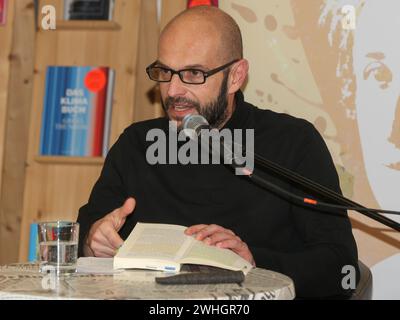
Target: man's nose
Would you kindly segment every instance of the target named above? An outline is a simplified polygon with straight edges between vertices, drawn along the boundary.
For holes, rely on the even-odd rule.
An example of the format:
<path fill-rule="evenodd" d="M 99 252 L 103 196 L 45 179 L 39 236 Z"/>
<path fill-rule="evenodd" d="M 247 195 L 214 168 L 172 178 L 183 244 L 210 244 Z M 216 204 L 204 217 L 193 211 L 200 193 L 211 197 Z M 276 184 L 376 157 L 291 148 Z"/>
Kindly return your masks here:
<path fill-rule="evenodd" d="M 395 113 L 395 115 L 392 127 L 392 131 L 390 136 L 388 139 L 388 141 L 395 145 L 396 148 L 400 149 L 400 97 L 399 95 L 397 102 Z"/>
<path fill-rule="evenodd" d="M 173 75 L 170 82 L 169 81 L 168 94 L 171 97 L 177 96 L 184 95 L 186 91 L 184 83 L 181 80 L 178 74 L 173 74 Z"/>

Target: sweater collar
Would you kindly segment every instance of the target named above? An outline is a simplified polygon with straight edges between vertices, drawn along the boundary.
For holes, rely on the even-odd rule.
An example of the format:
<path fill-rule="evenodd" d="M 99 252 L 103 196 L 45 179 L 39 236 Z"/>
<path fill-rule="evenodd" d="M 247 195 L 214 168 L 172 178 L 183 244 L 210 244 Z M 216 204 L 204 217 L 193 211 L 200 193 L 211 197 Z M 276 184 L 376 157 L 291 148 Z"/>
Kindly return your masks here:
<path fill-rule="evenodd" d="M 246 103 L 244 100 L 244 96 L 241 90 L 238 90 L 235 94 L 235 100 L 234 98 L 235 108 L 233 113 L 222 129 L 226 128 L 231 129 L 245 129 L 247 124 L 250 113 L 250 108 Z"/>

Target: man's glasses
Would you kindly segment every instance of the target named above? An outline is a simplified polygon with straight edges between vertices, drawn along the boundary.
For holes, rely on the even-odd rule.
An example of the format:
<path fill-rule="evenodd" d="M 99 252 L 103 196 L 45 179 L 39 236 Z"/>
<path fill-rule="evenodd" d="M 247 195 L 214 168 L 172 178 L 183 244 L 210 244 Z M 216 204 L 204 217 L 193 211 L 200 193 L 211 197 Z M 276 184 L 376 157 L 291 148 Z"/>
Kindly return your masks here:
<path fill-rule="evenodd" d="M 217 73 L 228 67 L 240 59 L 236 59 L 226 64 L 211 70 L 205 71 L 197 69 L 189 68 L 190 69 L 175 70 L 159 66 L 157 66 L 158 62 L 157 61 L 153 63 L 146 68 L 146 72 L 151 80 L 159 82 L 170 82 L 174 74 L 178 74 L 181 81 L 188 84 L 201 84 L 205 83 L 207 78 L 212 75 Z"/>

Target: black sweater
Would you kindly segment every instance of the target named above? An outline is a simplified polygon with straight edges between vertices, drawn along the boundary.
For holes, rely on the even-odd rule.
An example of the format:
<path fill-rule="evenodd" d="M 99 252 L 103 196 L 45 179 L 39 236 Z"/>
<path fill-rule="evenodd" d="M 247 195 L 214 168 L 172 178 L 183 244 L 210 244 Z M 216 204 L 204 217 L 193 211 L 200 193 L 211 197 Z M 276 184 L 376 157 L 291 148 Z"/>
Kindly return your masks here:
<path fill-rule="evenodd" d="M 235 176 L 230 168 L 223 165 L 149 165 L 146 160 L 146 149 L 152 142 L 146 142 L 146 135 L 149 129 L 158 128 L 168 132 L 168 118 L 159 118 L 133 124 L 124 131 L 108 153 L 102 172 L 91 193 L 89 202 L 80 209 L 78 220 L 80 224 L 80 240 L 79 255 L 83 254 L 83 240 L 94 222 L 122 205 L 126 198 L 133 196 L 137 201 L 135 210 L 128 218 L 119 233 L 125 240 L 137 222 L 171 223 L 189 226 L 196 224 L 217 224 L 234 231 L 249 247 L 258 266 L 286 274 L 293 279 L 297 297 L 326 297 L 347 294 L 341 287 L 343 265 L 354 265 L 357 270 L 357 248 L 352 234 L 350 222 L 345 211 L 333 212 L 324 212 L 291 203 L 273 192 L 260 188 L 244 177 Z M 243 100 L 243 94 L 239 91 L 235 96 L 236 107 L 225 128 L 255 129 L 255 152 L 270 160 L 309 178 L 340 193 L 338 177 L 328 150 L 321 136 L 309 122 L 287 115 L 259 109 Z M 262 175 L 270 181 L 300 195 L 309 195 L 304 191 L 265 171 Z"/>

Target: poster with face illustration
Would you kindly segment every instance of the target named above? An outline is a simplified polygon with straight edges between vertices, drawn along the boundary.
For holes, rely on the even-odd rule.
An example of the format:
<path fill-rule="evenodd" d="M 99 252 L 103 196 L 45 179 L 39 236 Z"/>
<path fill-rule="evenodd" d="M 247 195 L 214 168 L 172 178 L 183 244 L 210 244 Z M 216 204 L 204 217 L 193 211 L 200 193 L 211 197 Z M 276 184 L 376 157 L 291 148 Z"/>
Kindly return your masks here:
<path fill-rule="evenodd" d="M 219 7 L 234 17 L 243 32 L 244 54 L 250 63 L 249 79 L 244 91 L 248 101 L 260 107 L 307 119 L 316 127 L 324 138 L 332 155 L 340 177 L 342 190 L 346 196 L 366 206 L 396 210 L 400 210 L 400 47 L 397 34 L 400 29 L 400 0 L 272 0 L 266 1 L 220 0 Z M 360 259 L 374 270 L 374 291 L 386 282 L 386 292 L 391 290 L 400 297 L 400 284 L 395 285 L 390 270 L 400 270 L 400 234 L 358 213 L 351 213 L 353 230 L 358 246 Z M 400 216 L 387 215 L 392 219 L 400 223 Z"/>

